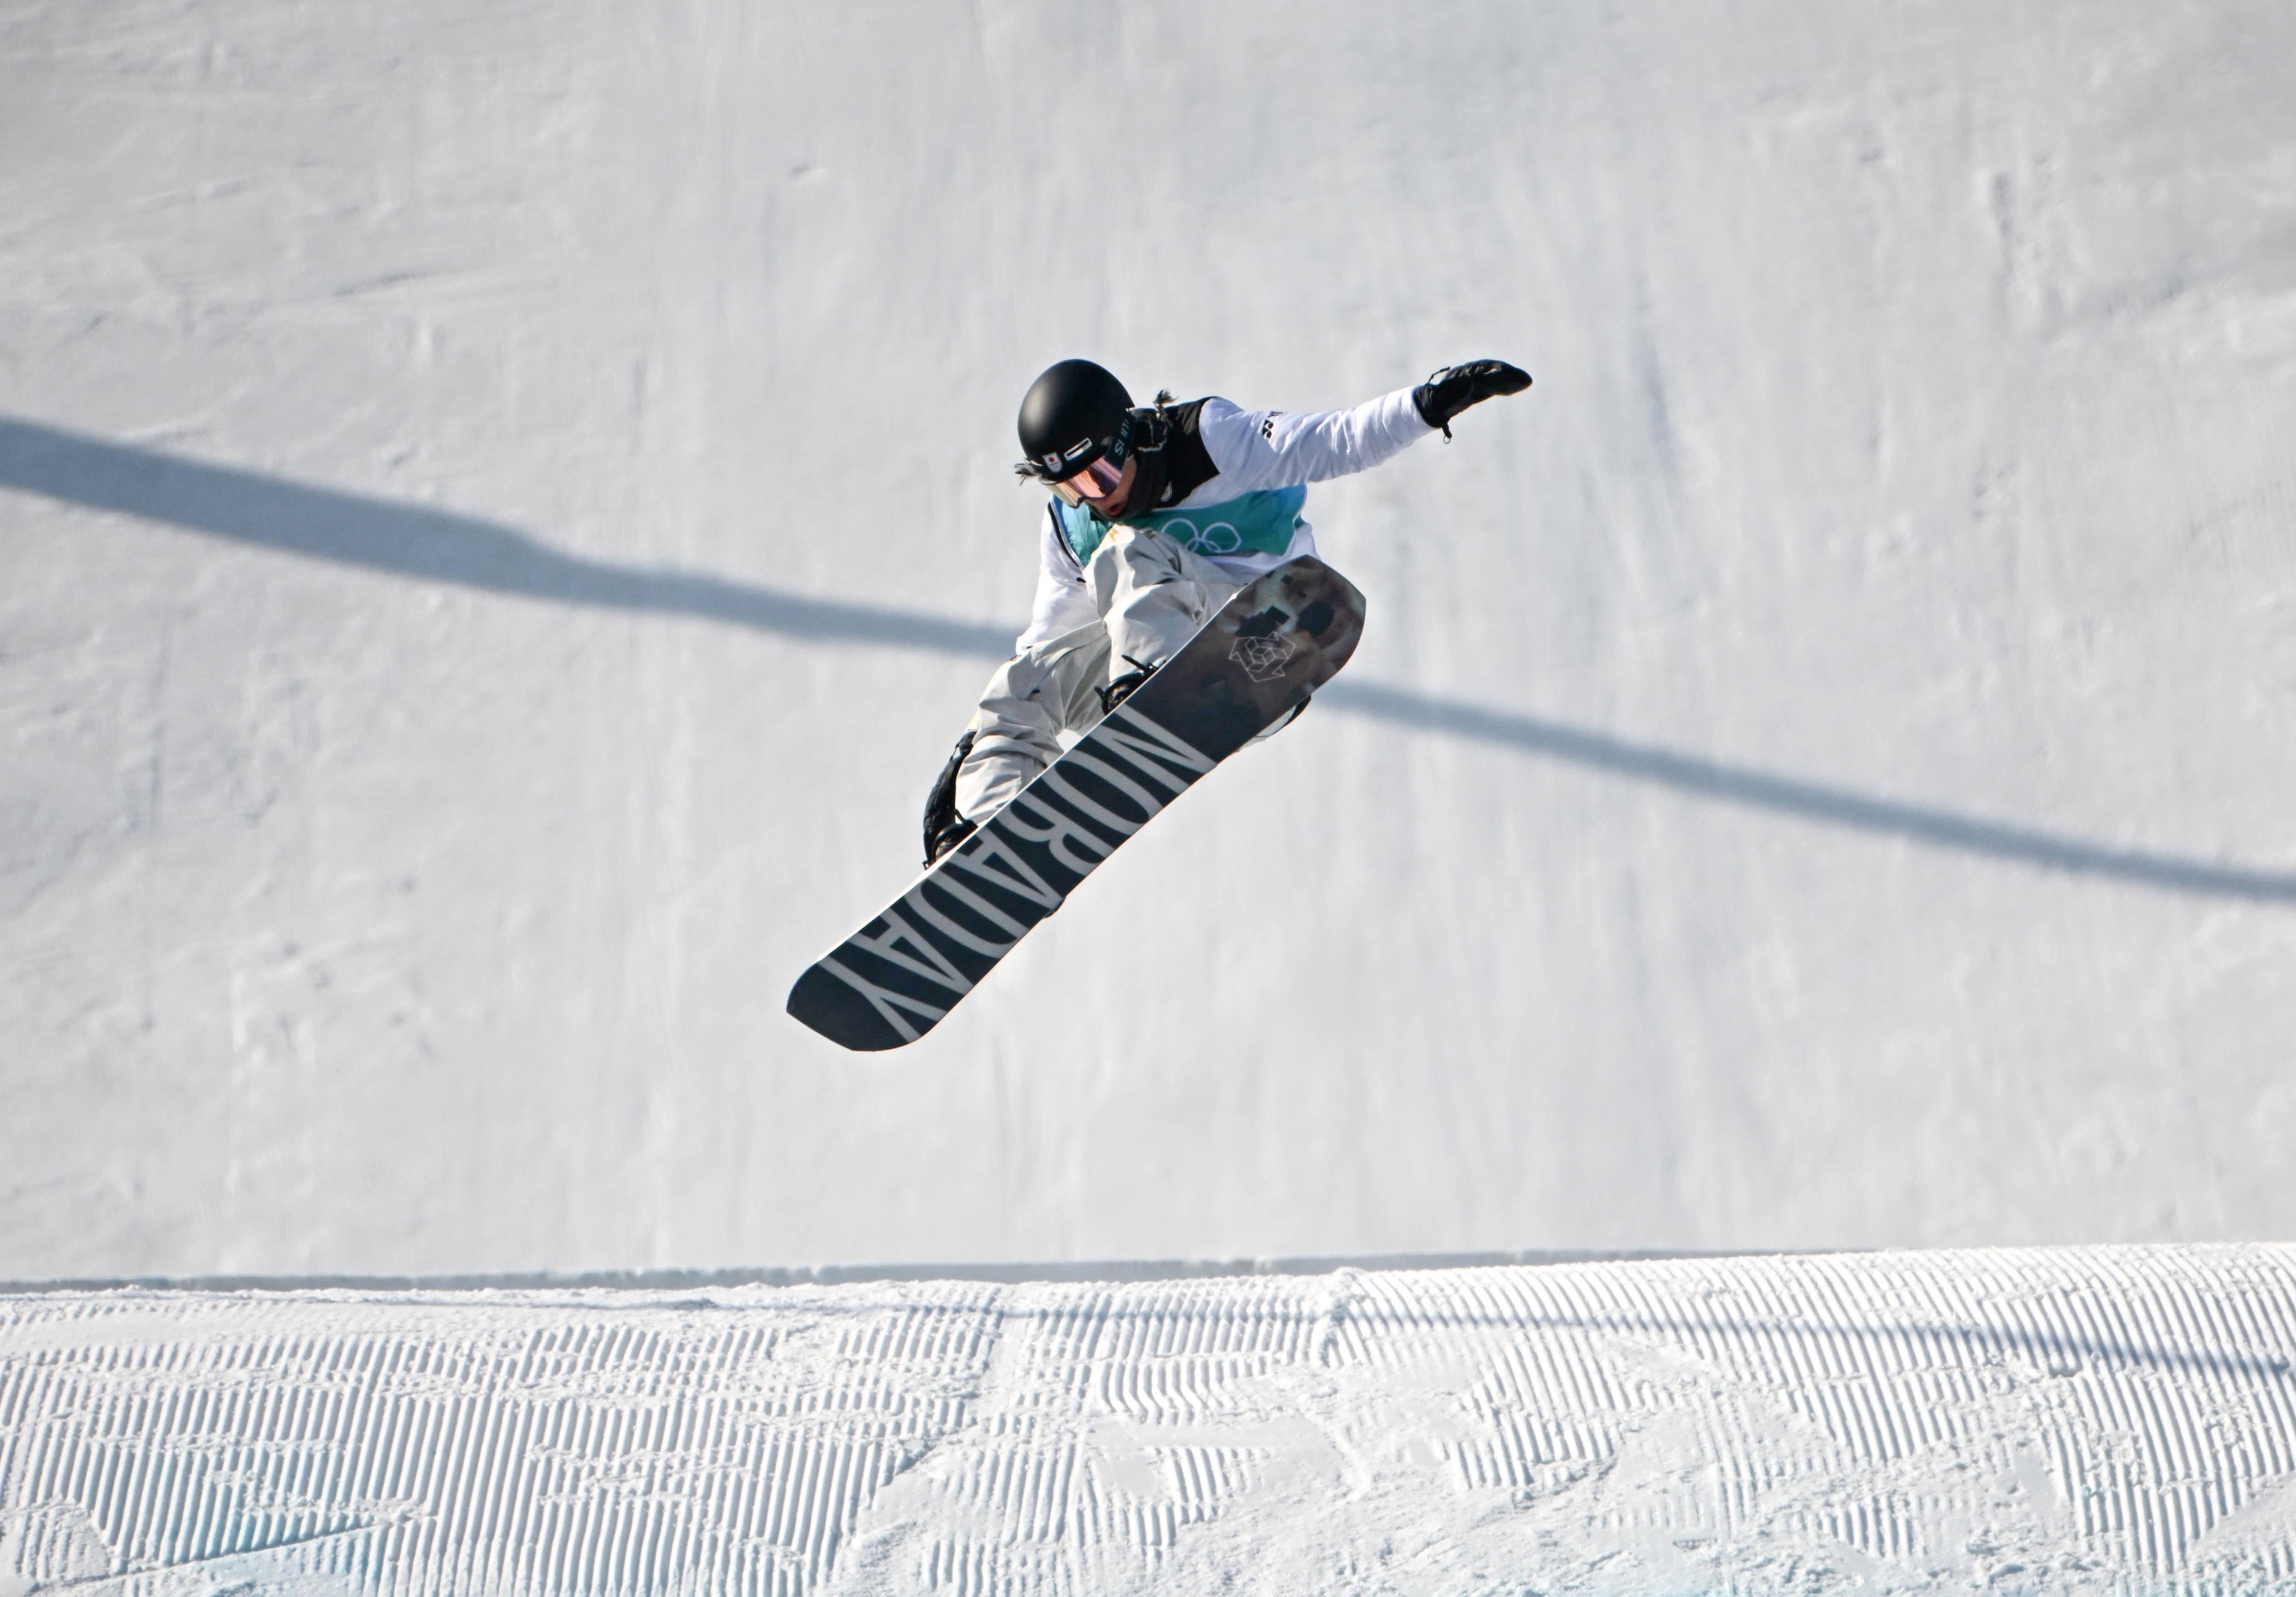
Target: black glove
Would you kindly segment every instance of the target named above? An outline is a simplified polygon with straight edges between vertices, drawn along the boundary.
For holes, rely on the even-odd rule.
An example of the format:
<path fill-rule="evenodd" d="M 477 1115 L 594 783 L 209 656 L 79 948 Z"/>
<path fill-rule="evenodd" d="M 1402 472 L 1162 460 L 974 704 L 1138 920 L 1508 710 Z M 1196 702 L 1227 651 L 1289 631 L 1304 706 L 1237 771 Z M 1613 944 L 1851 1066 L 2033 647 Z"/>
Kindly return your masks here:
<path fill-rule="evenodd" d="M 922 817 L 923 863 L 929 866 L 964 841 L 977 828 L 974 822 L 959 817 L 955 812 L 955 788 L 959 772 L 974 742 L 975 732 L 969 728 L 956 742 L 950 757 L 935 782 L 927 801 Z"/>
<path fill-rule="evenodd" d="M 1412 391 L 1414 406 L 1430 427 L 1441 428 L 1447 440 L 1451 436 L 1448 423 L 1464 410 L 1491 397 L 1516 394 L 1531 386 L 1532 379 L 1523 371 L 1501 360 L 1481 359 L 1440 369 Z"/>

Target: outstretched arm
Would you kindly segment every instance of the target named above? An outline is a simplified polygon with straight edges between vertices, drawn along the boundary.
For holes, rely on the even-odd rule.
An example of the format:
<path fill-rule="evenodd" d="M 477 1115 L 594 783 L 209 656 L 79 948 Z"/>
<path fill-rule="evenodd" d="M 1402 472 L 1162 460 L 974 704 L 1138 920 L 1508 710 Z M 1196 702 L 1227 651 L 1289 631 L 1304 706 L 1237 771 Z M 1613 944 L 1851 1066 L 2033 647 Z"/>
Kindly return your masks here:
<path fill-rule="evenodd" d="M 1399 389 L 1350 408 L 1314 413 L 1243 410 L 1216 396 L 1203 402 L 1198 433 L 1218 474 L 1218 492 L 1226 495 L 1301 485 L 1357 472 L 1380 463 L 1432 430 L 1413 405 L 1410 389 Z"/>
<path fill-rule="evenodd" d="M 1531 383 L 1528 375 L 1505 362 L 1484 360 L 1443 368 L 1416 388 L 1398 389 L 1350 408 L 1315 413 L 1245 411 L 1216 396 L 1204 401 L 1198 432 L 1219 475 L 1221 494 L 1229 495 L 1305 484 L 1357 472 L 1381 463 L 1434 430 L 1448 432 L 1448 423 L 1458 413 L 1488 397 L 1521 391 Z"/>

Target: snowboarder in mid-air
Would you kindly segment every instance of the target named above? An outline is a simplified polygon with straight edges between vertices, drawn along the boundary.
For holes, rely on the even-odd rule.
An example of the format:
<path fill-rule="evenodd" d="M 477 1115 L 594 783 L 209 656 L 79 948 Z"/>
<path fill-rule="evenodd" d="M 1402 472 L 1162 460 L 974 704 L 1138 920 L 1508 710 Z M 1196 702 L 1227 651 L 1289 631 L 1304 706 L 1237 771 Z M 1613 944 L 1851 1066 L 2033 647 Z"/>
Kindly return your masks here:
<path fill-rule="evenodd" d="M 1300 513 L 1308 483 L 1365 471 L 1450 422 L 1471 405 L 1529 388 L 1529 376 L 1501 360 L 1478 360 L 1438 370 L 1425 382 L 1341 410 L 1306 414 L 1245 410 L 1219 397 L 1136 407 L 1118 378 L 1093 362 L 1071 358 L 1046 369 L 1026 393 L 1019 415 L 1022 476 L 1051 487 L 1040 538 L 1040 569 L 1032 616 L 1011 658 L 988 679 L 977 712 L 930 795 L 922 825 L 927 864 L 955 848 L 1061 755 L 1062 733 L 1079 733 L 1109 713 L 1252 579 L 1316 551 L 1310 526 Z"/>
<path fill-rule="evenodd" d="M 1286 724 L 1351 658 L 1366 617 L 1364 594 L 1317 558 L 1302 509 L 1306 483 L 1369 468 L 1485 398 L 1524 389 L 1531 380 L 1515 367 L 1489 359 L 1439 370 L 1424 383 L 1349 409 L 1302 415 L 1245 411 L 1219 397 L 1136 408 L 1111 373 L 1074 359 L 1049 368 L 1027 394 L 1020 416 L 1024 475 L 1050 485 L 1035 612 L 1013 657 L 996 671 L 931 796 L 924 819 L 925 871 L 898 898 L 799 976 L 787 1002 L 791 1016 L 846 1049 L 873 1052 L 916 1043 L 1125 840 L 1234 751 Z"/>

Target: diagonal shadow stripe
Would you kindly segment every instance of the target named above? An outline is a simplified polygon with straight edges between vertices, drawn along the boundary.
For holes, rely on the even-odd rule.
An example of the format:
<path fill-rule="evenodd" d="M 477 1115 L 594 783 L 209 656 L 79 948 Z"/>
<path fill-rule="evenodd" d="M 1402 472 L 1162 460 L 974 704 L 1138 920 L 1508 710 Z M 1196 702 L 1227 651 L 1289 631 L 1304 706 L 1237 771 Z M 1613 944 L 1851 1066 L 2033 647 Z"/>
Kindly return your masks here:
<path fill-rule="evenodd" d="M 1377 717 L 1422 731 L 1442 733 L 1564 761 L 1710 798 L 1965 853 L 2177 892 L 2296 905 L 2296 874 L 2197 860 L 2144 850 L 2109 848 L 2030 828 L 1882 798 L 1819 783 L 1710 761 L 1549 721 L 1376 684 L 1341 680 L 1317 695 L 1317 704 Z"/>
<path fill-rule="evenodd" d="M 1010 652 L 1011 633 L 998 627 L 899 610 L 806 597 L 706 576 L 588 561 L 560 553 L 512 527 L 442 511 L 308 486 L 102 440 L 18 419 L 0 417 L 0 486 L 306 557 L 496 593 L 628 610 L 692 617 L 792 637 L 1003 659 Z M 1421 732 L 1460 737 L 1711 799 L 1980 856 L 2183 894 L 2296 905 L 2296 874 L 2105 845 L 1677 753 L 1541 718 L 1379 684 L 1341 680 L 1318 695 L 1318 705 Z"/>
<path fill-rule="evenodd" d="M 1013 631 L 904 610 L 795 595 L 701 575 L 590 561 L 560 553 L 512 527 L 425 507 L 316 487 L 109 442 L 17 419 L 0 418 L 0 486 L 138 517 L 308 558 L 491 592 L 612 609 L 687 616 L 786 635 L 1003 658 L 1011 652 Z"/>

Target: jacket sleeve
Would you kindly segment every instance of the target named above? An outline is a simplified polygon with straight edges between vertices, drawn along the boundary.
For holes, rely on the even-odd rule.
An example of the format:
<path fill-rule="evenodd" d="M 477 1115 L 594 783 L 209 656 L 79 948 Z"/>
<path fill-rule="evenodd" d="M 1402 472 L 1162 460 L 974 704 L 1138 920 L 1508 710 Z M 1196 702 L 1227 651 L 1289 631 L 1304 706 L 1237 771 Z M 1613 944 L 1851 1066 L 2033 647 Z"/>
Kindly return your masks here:
<path fill-rule="evenodd" d="M 1040 526 L 1039 572 L 1029 624 L 1015 639 L 1015 654 L 1023 653 L 1036 645 L 1098 619 L 1098 613 L 1078 562 L 1062 537 L 1049 503 Z"/>
<path fill-rule="evenodd" d="M 1198 433 L 1219 475 L 1217 479 L 1223 496 L 1305 484 L 1361 471 L 1380 463 L 1433 430 L 1417 413 L 1407 388 L 1346 409 L 1306 414 L 1243 410 L 1216 396 L 1204 400 Z"/>

